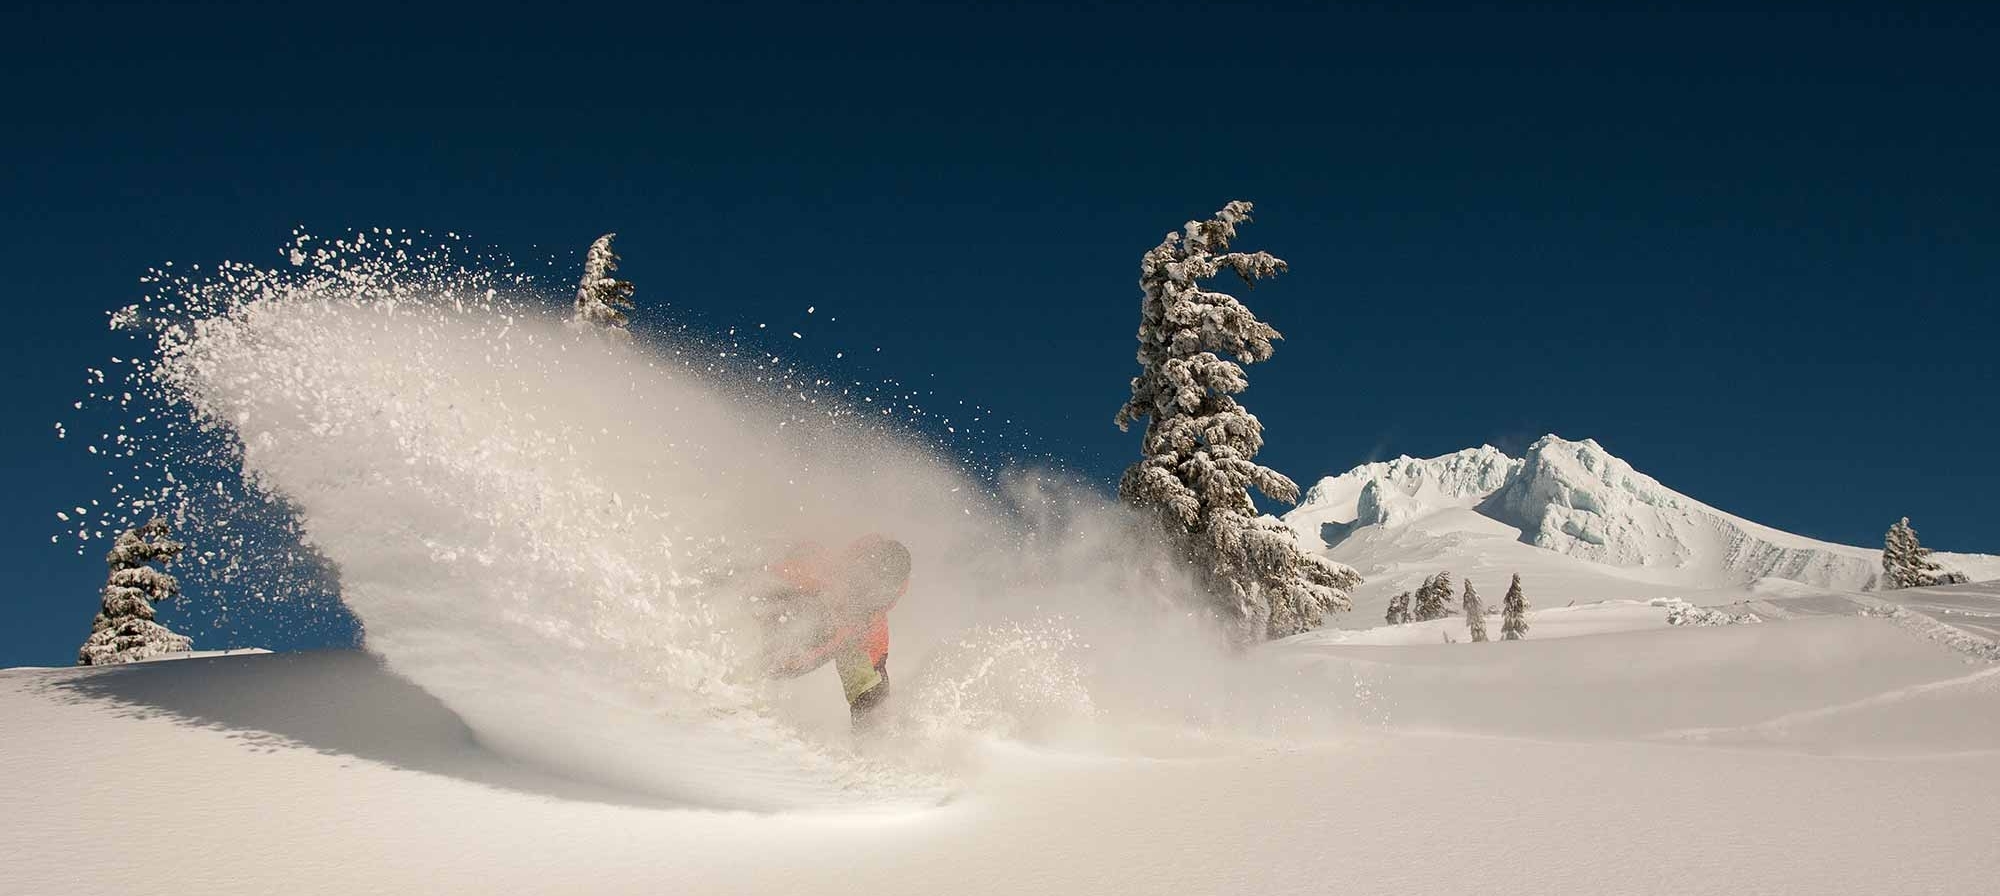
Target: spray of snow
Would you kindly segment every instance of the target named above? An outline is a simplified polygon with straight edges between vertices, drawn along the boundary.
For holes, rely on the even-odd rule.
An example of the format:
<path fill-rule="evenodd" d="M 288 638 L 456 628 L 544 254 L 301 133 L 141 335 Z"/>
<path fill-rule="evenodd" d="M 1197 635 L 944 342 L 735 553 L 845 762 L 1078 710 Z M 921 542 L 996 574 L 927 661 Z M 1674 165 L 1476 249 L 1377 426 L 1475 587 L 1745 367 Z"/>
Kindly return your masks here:
<path fill-rule="evenodd" d="M 365 627 L 367 648 L 458 712 L 488 747 L 571 775 L 704 805 L 768 809 L 926 799 L 951 786 L 949 762 L 853 751 L 843 730 L 815 731 L 809 716 L 839 702 L 831 681 L 773 685 L 753 670 L 754 628 L 740 610 L 757 566 L 794 541 L 842 542 L 866 531 L 886 532 L 908 544 L 917 560 L 910 595 L 892 618 L 891 676 L 899 695 L 890 725 L 934 746 L 996 736 L 1102 742 L 1105 716 L 1208 726 L 1259 725 L 1268 708 L 1242 698 L 1269 670 L 1242 670 L 1197 619 L 1189 585 L 1131 516 L 1095 496 L 1039 476 L 988 486 L 886 422 L 870 401 L 852 402 L 808 376 L 762 376 L 696 339 L 613 339 L 562 322 L 558 306 L 508 266 L 418 254 L 389 235 L 320 243 L 302 235 L 283 269 L 228 264 L 211 277 L 166 279 L 154 299 L 117 316 L 156 334 L 158 353 L 141 370 L 152 396 L 188 421 L 158 448 L 199 442 L 227 456 L 197 468 L 234 471 L 241 481 L 161 481 L 127 499 L 133 506 L 171 509 L 199 532 L 231 528 L 213 495 L 242 494 L 238 505 L 278 507 L 296 539 L 337 574 L 340 598 Z"/>

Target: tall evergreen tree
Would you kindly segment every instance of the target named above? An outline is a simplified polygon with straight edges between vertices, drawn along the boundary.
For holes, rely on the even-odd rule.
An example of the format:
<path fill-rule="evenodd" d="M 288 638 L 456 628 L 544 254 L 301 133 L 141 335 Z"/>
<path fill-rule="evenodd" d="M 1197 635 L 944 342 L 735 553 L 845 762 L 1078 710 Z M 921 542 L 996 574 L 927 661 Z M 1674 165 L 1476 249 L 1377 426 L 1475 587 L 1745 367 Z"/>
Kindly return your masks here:
<path fill-rule="evenodd" d="M 1412 592 L 1406 591 L 1394 597 L 1389 602 L 1385 618 L 1386 624 L 1395 625 L 1410 622 L 1410 612 Z"/>
<path fill-rule="evenodd" d="M 166 566 L 184 549 L 182 544 L 169 538 L 166 520 L 157 517 L 118 536 L 106 559 L 111 573 L 101 595 L 101 608 L 93 623 L 93 631 L 79 650 L 78 665 L 118 664 L 191 649 L 191 639 L 171 631 L 155 621 L 154 602 L 175 600 L 180 593 L 176 578 L 149 565 L 156 562 Z"/>
<path fill-rule="evenodd" d="M 1280 334 L 1232 296 L 1201 286 L 1227 269 L 1248 284 L 1286 270 L 1286 263 L 1266 252 L 1228 252 L 1239 225 L 1250 221 L 1251 203 L 1233 200 L 1208 221 L 1191 221 L 1144 255 L 1141 266 L 1142 316 L 1138 333 L 1140 374 L 1130 381 L 1130 398 L 1114 418 L 1121 430 L 1145 418 L 1142 457 L 1121 477 L 1120 494 L 1127 502 L 1155 513 L 1216 600 L 1220 613 L 1241 642 L 1280 637 L 1318 627 L 1327 613 L 1352 608 L 1348 592 L 1361 582 L 1355 570 L 1303 550 L 1290 528 L 1256 511 L 1249 489 L 1286 504 L 1297 502 L 1298 486 L 1282 474 L 1253 462 L 1263 443 L 1261 422 L 1233 398 L 1249 385 L 1242 366 L 1269 359 Z"/>
<path fill-rule="evenodd" d="M 1485 609 L 1469 578 L 1463 585 L 1462 605 L 1472 642 L 1484 642 L 1489 641 L 1484 617 Z"/>
<path fill-rule="evenodd" d="M 636 288 L 632 283 L 610 276 L 618 267 L 618 256 L 611 250 L 615 233 L 607 233 L 595 240 L 588 249 L 575 300 L 575 321 L 623 331 L 629 322 L 627 316 L 621 309 L 633 308 L 632 296 Z"/>
<path fill-rule="evenodd" d="M 1963 582 L 1966 578 L 1959 574 L 1946 572 L 1943 567 L 1931 558 L 1932 551 L 1922 546 L 1915 531 L 1909 524 L 1909 519 L 1904 517 L 1887 531 L 1882 561 L 1884 589 L 1922 587 Z"/>
<path fill-rule="evenodd" d="M 1529 629 L 1529 624 L 1525 617 L 1529 605 L 1523 593 L 1520 574 L 1514 574 L 1509 588 L 1503 599 L 1503 615 L 1502 640 L 1515 640 L 1522 639 Z"/>
<path fill-rule="evenodd" d="M 1453 584 L 1451 575 L 1447 570 L 1426 581 L 1417 593 L 1414 614 L 1414 620 L 1420 622 L 1443 618 L 1450 614 L 1446 601 L 1452 596 Z"/>

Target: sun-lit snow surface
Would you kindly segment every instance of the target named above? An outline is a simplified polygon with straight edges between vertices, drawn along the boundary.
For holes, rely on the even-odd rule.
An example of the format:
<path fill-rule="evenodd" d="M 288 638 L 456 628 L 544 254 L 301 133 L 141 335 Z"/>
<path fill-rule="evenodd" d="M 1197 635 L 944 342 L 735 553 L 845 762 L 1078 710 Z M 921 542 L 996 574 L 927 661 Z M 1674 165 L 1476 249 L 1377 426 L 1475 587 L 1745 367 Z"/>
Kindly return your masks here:
<path fill-rule="evenodd" d="M 1517 572 L 1523 576 L 1531 602 L 1544 607 L 1610 600 L 1679 597 L 1704 606 L 1748 600 L 1770 590 L 1806 586 L 1816 594 L 1870 590 L 1880 570 L 1880 548 L 1853 547 L 1812 540 L 1741 519 L 1675 492 L 1608 453 L 1593 440 L 1569 441 L 1552 435 L 1536 441 L 1519 460 L 1486 445 L 1431 459 L 1408 458 L 1372 463 L 1318 482 L 1284 519 L 1307 543 L 1323 543 L 1329 557 L 1352 565 L 1365 576 L 1353 613 L 1332 620 L 1337 627 L 1366 627 L 1379 623 L 1388 599 L 1443 569 L 1472 580 L 1492 596 Z M 1976 579 L 2000 578 L 2000 556 L 1939 553 L 1939 561 Z"/>
<path fill-rule="evenodd" d="M 2000 581 L 1984 581 L 1965 584 L 1905 590 L 1889 595 L 1898 604 L 1987 640 L 2000 642 Z"/>
<path fill-rule="evenodd" d="M 1024 733 L 969 742 L 956 796 L 945 804 L 769 814 L 694 808 L 645 791 L 582 782 L 491 753 L 447 706 L 358 652 L 193 659 L 104 670 L 1 671 L 0 840 L 8 892 L 125 892 L 173 887 L 200 893 L 749 893 L 851 891 L 878 894 L 1264 893 L 1731 894 L 1989 894 L 2000 864 L 1990 836 L 2000 825 L 2000 665 L 1974 662 L 1883 617 L 1828 614 L 1717 628 L 1633 627 L 1617 610 L 1537 610 L 1534 629 L 1566 636 L 1501 644 L 1343 645 L 1324 632 L 1266 647 L 1224 668 L 1242 698 L 1254 693 L 1283 727 L 1097 718 L 1092 739 L 1059 741 Z"/>

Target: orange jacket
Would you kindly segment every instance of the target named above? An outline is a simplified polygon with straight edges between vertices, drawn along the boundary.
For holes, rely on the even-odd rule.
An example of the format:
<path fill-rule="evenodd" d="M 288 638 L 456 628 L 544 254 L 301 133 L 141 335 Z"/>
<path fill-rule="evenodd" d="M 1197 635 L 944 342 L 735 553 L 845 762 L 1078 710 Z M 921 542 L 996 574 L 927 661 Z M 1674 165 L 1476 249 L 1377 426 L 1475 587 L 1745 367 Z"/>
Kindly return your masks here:
<path fill-rule="evenodd" d="M 889 645 L 887 614 L 908 590 L 909 582 L 905 577 L 887 604 L 872 608 L 831 607 L 836 624 L 825 640 L 779 662 L 775 670 L 781 675 L 799 675 L 816 668 L 840 650 L 854 646 L 866 651 L 872 665 L 878 665 L 886 658 Z M 813 542 L 801 545 L 782 560 L 768 567 L 775 576 L 800 591 L 827 599 L 838 599 L 851 591 L 842 587 L 853 558 L 871 546 L 884 540 L 882 536 L 871 534 L 855 540 L 837 557 Z M 865 616 L 855 613 L 856 608 L 869 610 Z"/>

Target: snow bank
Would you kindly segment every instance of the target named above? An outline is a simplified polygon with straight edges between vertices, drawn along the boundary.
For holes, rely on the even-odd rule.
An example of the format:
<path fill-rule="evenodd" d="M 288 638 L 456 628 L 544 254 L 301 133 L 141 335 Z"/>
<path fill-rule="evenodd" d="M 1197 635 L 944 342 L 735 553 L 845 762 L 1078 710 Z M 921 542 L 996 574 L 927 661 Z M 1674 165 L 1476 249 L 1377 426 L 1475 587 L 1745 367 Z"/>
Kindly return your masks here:
<path fill-rule="evenodd" d="M 272 651 L 261 648 L 230 648 L 232 649 L 198 650 L 166 654 L 137 661 L 139 662 L 156 662 L 217 657 L 267 654 Z"/>
<path fill-rule="evenodd" d="M 1707 626 L 1753 624 L 1763 622 L 1755 613 L 1734 613 L 1714 608 L 1697 606 L 1679 598 L 1658 598 L 1649 602 L 1649 606 L 1662 607 L 1666 612 L 1666 620 L 1669 625 L 1680 626 Z"/>

